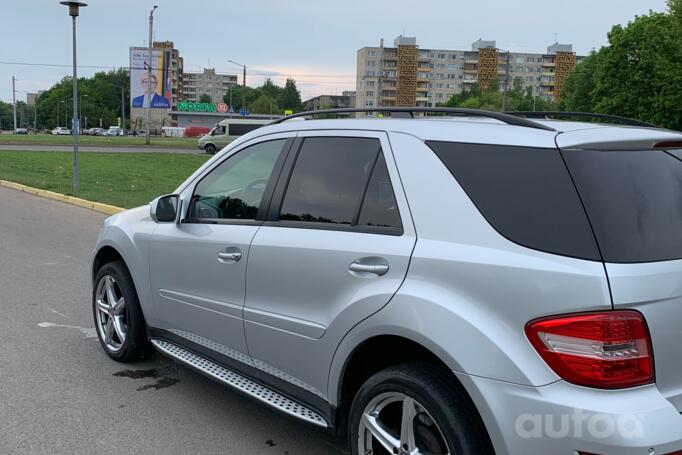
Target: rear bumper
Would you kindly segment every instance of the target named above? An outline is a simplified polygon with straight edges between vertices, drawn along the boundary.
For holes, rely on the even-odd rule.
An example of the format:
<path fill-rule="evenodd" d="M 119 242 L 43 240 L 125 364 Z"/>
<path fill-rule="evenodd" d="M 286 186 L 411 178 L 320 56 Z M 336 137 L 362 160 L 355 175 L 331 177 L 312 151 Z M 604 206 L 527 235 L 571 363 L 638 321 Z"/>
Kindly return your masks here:
<path fill-rule="evenodd" d="M 529 387 L 455 373 L 468 391 L 482 416 L 492 440 L 497 455 L 534 454 L 572 455 L 577 451 L 599 454 L 640 455 L 663 455 L 682 449 L 682 416 L 674 406 L 663 397 L 655 385 L 615 391 L 596 390 L 577 386 L 561 381 L 540 387 Z"/>

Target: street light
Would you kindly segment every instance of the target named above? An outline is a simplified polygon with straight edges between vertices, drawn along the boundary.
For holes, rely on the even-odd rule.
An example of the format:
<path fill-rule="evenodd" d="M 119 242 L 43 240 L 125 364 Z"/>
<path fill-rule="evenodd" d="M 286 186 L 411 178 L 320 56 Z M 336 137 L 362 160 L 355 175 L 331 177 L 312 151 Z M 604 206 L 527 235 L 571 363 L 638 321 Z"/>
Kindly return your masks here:
<path fill-rule="evenodd" d="M 78 192 L 79 181 L 78 174 L 78 143 L 80 131 L 79 118 L 76 117 L 78 110 L 78 90 L 77 67 L 77 59 L 76 20 L 79 14 L 80 7 L 84 7 L 88 4 L 78 1 L 62 1 L 59 3 L 69 7 L 69 14 L 72 18 L 73 76 L 73 111 L 72 124 L 73 146 L 74 159 L 73 162 L 73 187 L 74 193 Z"/>
<path fill-rule="evenodd" d="M 152 74 L 152 70 L 153 34 L 153 15 L 158 6 L 155 4 L 150 12 L 149 19 L 149 29 L 148 52 L 148 61 L 147 65 L 148 73 L 147 78 L 148 84 L 147 93 L 148 101 L 147 110 L 146 139 L 145 141 L 148 146 L 150 142 L 151 112 L 153 96 L 151 78 Z"/>
<path fill-rule="evenodd" d="M 228 60 L 228 62 L 241 67 L 243 68 L 243 79 L 242 100 L 242 109 L 246 109 L 245 102 L 245 97 L 246 77 L 246 66 L 242 64 L 236 62 L 232 60 Z"/>

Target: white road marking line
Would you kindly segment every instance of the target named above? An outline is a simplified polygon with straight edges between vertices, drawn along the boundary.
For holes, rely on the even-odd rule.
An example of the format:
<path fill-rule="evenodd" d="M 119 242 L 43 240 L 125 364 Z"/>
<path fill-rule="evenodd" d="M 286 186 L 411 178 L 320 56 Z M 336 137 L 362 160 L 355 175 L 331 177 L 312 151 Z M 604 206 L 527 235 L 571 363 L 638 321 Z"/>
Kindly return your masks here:
<path fill-rule="evenodd" d="M 86 328 L 77 326 L 65 325 L 48 322 L 37 323 L 38 326 L 43 328 L 48 327 L 55 327 L 64 328 L 77 329 L 88 338 L 97 338 L 96 328 Z"/>

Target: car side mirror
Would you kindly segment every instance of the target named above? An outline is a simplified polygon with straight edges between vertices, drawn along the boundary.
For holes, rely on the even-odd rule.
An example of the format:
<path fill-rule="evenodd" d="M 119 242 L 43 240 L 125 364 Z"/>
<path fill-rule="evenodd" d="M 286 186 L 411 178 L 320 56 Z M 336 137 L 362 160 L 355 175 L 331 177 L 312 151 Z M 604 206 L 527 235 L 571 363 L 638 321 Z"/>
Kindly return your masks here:
<path fill-rule="evenodd" d="M 150 203 L 150 216 L 155 223 L 168 223 L 175 222 L 177 218 L 179 205 L 179 195 L 175 194 L 171 195 L 159 196 Z"/>

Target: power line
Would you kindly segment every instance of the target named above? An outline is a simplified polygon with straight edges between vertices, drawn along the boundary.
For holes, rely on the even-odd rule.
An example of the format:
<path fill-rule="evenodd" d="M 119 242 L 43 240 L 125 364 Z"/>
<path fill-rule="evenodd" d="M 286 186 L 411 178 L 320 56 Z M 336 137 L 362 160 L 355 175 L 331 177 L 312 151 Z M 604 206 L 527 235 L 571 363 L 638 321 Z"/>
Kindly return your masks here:
<path fill-rule="evenodd" d="M 277 71 L 259 70 L 250 70 L 251 75 L 274 77 L 317 77 L 321 78 L 334 77 L 356 78 L 356 75 L 348 74 L 296 74 L 282 73 Z M 71 68 L 73 65 L 29 62 L 0 61 L 0 65 L 34 66 L 39 67 Z M 114 66 L 86 65 L 78 65 L 79 68 L 98 69 L 108 69 L 113 70 L 117 69 L 132 70 L 146 70 L 146 67 Z M 232 74 L 227 72 L 224 74 Z"/>

